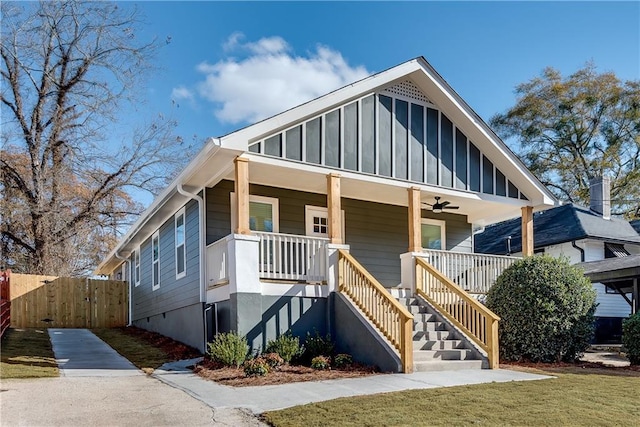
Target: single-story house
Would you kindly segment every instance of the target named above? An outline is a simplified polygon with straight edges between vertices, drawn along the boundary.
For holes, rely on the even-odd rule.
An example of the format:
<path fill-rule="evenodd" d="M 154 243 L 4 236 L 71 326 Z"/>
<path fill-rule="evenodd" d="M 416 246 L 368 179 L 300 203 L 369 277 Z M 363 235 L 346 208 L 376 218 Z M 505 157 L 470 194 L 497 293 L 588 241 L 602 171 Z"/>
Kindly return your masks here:
<path fill-rule="evenodd" d="M 628 221 L 611 216 L 608 177 L 591 180 L 590 208 L 572 204 L 567 204 L 546 210 L 534 213 L 534 252 L 567 257 L 572 264 L 596 261 L 636 254 L 640 254 L 640 236 Z M 622 319 L 628 317 L 631 311 L 630 295 L 623 296 L 613 287 L 596 282 L 593 285 L 597 293 L 596 326 L 595 343 L 612 343 L 621 341 L 621 329 Z M 521 255 L 519 219 L 512 219 L 486 227 L 483 233 L 477 234 L 475 240 L 475 251 L 481 253 L 509 255 Z"/>
<path fill-rule="evenodd" d="M 203 350 L 216 332 L 235 331 L 247 337 L 252 348 L 259 349 L 287 330 L 303 338 L 308 333 L 331 333 L 340 351 L 351 353 L 355 359 L 391 370 L 433 369 L 432 360 L 478 358 L 493 368 L 497 361 L 497 318 L 467 294 L 484 292 L 512 258 L 474 254 L 474 229 L 523 214 L 524 248 L 533 252 L 532 212 L 556 204 L 554 197 L 424 58 L 420 57 L 378 73 L 262 121 L 209 141 L 167 188 L 153 202 L 99 266 L 95 272 L 130 280 L 130 323 L 169 336 Z"/>

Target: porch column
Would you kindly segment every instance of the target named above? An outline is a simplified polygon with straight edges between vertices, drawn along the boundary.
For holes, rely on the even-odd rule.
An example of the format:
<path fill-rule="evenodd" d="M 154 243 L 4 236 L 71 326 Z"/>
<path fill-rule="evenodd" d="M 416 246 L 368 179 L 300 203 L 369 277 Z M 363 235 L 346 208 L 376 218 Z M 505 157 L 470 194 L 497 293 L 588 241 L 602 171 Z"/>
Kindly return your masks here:
<path fill-rule="evenodd" d="M 416 187 L 408 188 L 408 220 L 409 242 L 408 252 L 422 252 L 421 219 L 421 196 L 420 189 Z"/>
<path fill-rule="evenodd" d="M 250 234 L 249 223 L 249 182 L 248 159 L 240 157 L 236 157 L 234 161 L 235 165 L 235 184 L 236 204 L 235 208 L 236 214 L 236 228 L 233 233 L 240 234 Z"/>
<path fill-rule="evenodd" d="M 522 223 L 521 227 L 522 231 L 522 254 L 524 257 L 533 255 L 534 251 L 534 242 L 533 219 L 533 207 L 529 206 L 524 206 L 526 207 L 522 207 Z"/>
<path fill-rule="evenodd" d="M 329 234 L 330 243 L 335 244 L 342 244 L 343 242 L 341 218 L 341 199 L 340 174 L 332 173 L 327 176 L 327 202 L 328 212 Z"/>

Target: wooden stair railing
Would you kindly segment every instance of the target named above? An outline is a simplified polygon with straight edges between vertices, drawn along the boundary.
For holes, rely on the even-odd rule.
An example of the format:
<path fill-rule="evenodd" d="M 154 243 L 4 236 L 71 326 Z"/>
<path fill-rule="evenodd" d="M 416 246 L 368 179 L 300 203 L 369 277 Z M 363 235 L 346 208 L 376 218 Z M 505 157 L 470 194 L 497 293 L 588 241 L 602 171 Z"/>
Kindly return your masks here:
<path fill-rule="evenodd" d="M 490 370 L 499 367 L 498 323 L 500 319 L 497 315 L 475 299 L 432 266 L 421 258 L 416 258 L 416 293 L 433 305 L 450 321 L 464 332 L 487 353 Z"/>
<path fill-rule="evenodd" d="M 347 252 L 339 249 L 338 263 L 339 269 L 339 291 L 347 295 L 362 311 L 372 323 L 376 326 L 395 348 L 399 352 L 402 365 L 403 372 L 408 373 L 413 372 L 413 315 L 401 304 L 363 267 Z"/>

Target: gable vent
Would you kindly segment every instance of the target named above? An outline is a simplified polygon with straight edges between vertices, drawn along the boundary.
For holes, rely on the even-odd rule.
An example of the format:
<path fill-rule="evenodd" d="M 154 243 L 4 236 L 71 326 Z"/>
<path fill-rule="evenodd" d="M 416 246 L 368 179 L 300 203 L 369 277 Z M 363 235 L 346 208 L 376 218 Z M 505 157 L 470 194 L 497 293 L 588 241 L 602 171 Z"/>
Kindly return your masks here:
<path fill-rule="evenodd" d="M 408 98 L 423 102 L 432 104 L 431 102 L 417 86 L 410 80 L 406 80 L 402 82 L 391 87 L 385 89 L 383 93 L 393 94 L 402 96 Z"/>

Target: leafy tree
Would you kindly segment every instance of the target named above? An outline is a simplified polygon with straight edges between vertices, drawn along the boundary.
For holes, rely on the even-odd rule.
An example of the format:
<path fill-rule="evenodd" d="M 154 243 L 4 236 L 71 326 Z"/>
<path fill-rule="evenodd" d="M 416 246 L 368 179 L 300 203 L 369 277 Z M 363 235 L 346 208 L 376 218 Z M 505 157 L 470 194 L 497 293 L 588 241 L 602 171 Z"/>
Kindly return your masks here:
<path fill-rule="evenodd" d="M 587 63 L 584 68 L 565 78 L 557 69 L 546 68 L 540 76 L 517 86 L 515 90 L 517 97 L 516 105 L 503 114 L 494 115 L 490 123 L 502 137 L 515 139 L 520 145 L 516 150 L 533 173 L 560 198 L 589 206 L 589 180 L 598 176 L 609 176 L 611 180 L 612 213 L 630 217 L 640 217 L 640 80 L 622 82 L 611 72 L 598 73 L 593 63 Z"/>
<path fill-rule="evenodd" d="M 38 3 L 2 2 L 2 37 L 0 46 L 2 89 L 2 148 L 0 152 L 0 177 L 1 243 L 3 262 L 17 271 L 63 275 L 78 275 L 88 272 L 111 249 L 123 225 L 143 209 L 130 194 L 133 189 L 155 191 L 164 185 L 188 150 L 172 134 L 175 123 L 162 117 L 146 121 L 136 116 L 140 91 L 151 67 L 151 58 L 159 45 L 154 41 L 142 42 L 137 39 L 138 15 L 135 9 L 108 2 L 86 2 L 78 1 L 50 2 L 45 1 Z M 127 111 L 140 125 L 132 129 L 118 119 Z"/>

